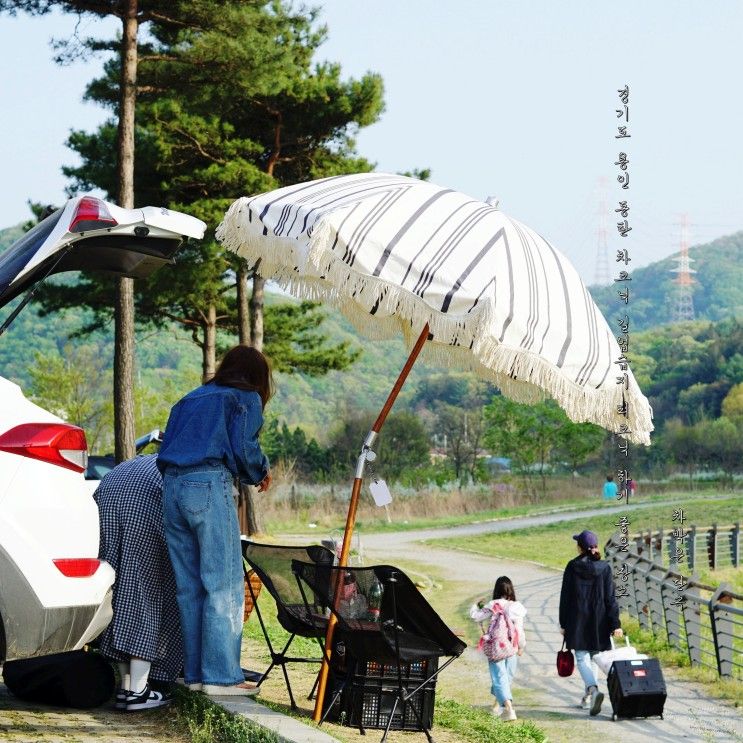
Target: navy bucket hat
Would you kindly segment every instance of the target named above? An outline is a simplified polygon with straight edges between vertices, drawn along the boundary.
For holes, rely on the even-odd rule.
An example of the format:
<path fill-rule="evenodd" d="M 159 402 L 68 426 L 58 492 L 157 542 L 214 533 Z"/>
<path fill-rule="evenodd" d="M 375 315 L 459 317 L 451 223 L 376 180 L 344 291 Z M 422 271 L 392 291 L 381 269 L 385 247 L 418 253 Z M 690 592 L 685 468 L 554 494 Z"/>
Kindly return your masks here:
<path fill-rule="evenodd" d="M 573 539 L 576 540 L 579 546 L 587 550 L 598 546 L 598 537 L 593 531 L 585 530 L 579 534 L 573 535 Z"/>

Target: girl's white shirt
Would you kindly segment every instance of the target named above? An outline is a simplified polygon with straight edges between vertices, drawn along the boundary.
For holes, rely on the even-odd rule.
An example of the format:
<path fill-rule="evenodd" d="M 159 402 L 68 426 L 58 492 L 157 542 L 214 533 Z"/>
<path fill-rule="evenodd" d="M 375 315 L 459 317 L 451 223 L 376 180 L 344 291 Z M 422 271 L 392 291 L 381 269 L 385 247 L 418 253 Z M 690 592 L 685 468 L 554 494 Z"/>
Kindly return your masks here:
<path fill-rule="evenodd" d="M 492 609 L 496 604 L 500 605 L 514 623 L 518 631 L 519 644 L 519 648 L 523 650 L 526 646 L 526 637 L 524 627 L 524 618 L 528 612 L 520 601 L 512 601 L 503 598 L 494 600 L 479 608 L 476 603 L 472 605 L 469 612 L 470 618 L 478 622 L 489 621 L 492 617 Z"/>

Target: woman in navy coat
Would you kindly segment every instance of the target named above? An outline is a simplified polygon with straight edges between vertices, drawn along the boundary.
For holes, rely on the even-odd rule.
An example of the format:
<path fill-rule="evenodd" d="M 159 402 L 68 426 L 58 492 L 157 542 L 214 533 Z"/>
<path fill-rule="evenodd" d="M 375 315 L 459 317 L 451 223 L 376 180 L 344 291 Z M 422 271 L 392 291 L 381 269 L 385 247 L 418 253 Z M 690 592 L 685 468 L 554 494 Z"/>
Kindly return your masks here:
<path fill-rule="evenodd" d="M 600 559 L 597 534 L 587 530 L 573 536 L 577 543 L 579 555 L 568 563 L 564 571 L 560 600 L 559 623 L 568 648 L 575 650 L 576 664 L 585 684 L 585 693 L 581 701 L 581 707 L 590 709 L 590 716 L 599 714 L 604 696 L 598 689 L 595 666 L 592 662 L 593 654 L 611 648 L 610 636 L 621 637 L 622 633 L 611 568 L 608 563 Z"/>

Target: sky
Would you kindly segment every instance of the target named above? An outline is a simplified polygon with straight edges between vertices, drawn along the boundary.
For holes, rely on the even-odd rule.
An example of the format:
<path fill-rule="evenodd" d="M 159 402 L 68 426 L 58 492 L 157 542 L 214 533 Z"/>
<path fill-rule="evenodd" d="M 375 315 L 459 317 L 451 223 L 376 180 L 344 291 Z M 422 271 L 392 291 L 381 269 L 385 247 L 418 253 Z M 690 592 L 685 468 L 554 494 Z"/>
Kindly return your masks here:
<path fill-rule="evenodd" d="M 386 109 L 379 122 L 357 134 L 358 152 L 390 173 L 430 167 L 432 181 L 479 198 L 496 197 L 503 211 L 538 231 L 570 258 L 587 284 L 595 282 L 601 220 L 607 227 L 607 248 L 612 276 L 616 249 L 628 247 L 635 268 L 665 257 L 679 250 L 681 220 L 687 215 L 692 246 L 743 229 L 743 100 L 734 76 L 743 63 L 743 3 L 688 0 L 623 1 L 541 0 L 373 0 L 318 0 L 329 35 L 318 57 L 339 62 L 347 78 L 378 71 L 384 80 Z M 74 34 L 76 18 L 56 15 L 42 18 L 0 17 L 0 137 L 4 178 L 0 184 L 0 228 L 29 218 L 27 199 L 58 204 L 64 199 L 65 180 L 59 168 L 76 160 L 64 143 L 71 129 L 92 129 L 106 118 L 106 111 L 82 100 L 85 84 L 100 71 L 101 60 L 56 67 L 48 40 Z M 616 139 L 620 103 L 617 90 L 629 86 L 628 139 Z M 615 228 L 619 200 L 628 201 L 630 233 L 623 239 Z M 628 155 L 629 189 L 620 189 L 619 152 Z M 77 31 L 83 36 L 116 27 L 82 21 Z"/>

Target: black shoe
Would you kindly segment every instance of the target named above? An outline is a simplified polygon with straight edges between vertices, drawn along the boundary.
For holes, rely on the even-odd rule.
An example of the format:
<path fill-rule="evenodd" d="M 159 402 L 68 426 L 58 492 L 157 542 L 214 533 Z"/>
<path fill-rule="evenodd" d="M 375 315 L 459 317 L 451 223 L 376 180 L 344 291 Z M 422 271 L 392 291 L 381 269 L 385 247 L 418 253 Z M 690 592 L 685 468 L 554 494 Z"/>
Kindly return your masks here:
<path fill-rule="evenodd" d="M 152 690 L 148 684 L 140 694 L 131 694 L 127 698 L 125 707 L 126 711 L 137 711 L 158 708 L 172 703 L 172 696 L 165 692 Z"/>
<path fill-rule="evenodd" d="M 599 714 L 604 698 L 604 694 L 597 690 L 599 689 L 594 689 L 591 696 L 591 704 L 589 712 L 590 716 L 595 716 Z"/>
<path fill-rule="evenodd" d="M 133 692 L 129 690 L 122 688 L 116 690 L 114 709 L 119 710 L 125 710 L 128 698 L 133 695 Z"/>

